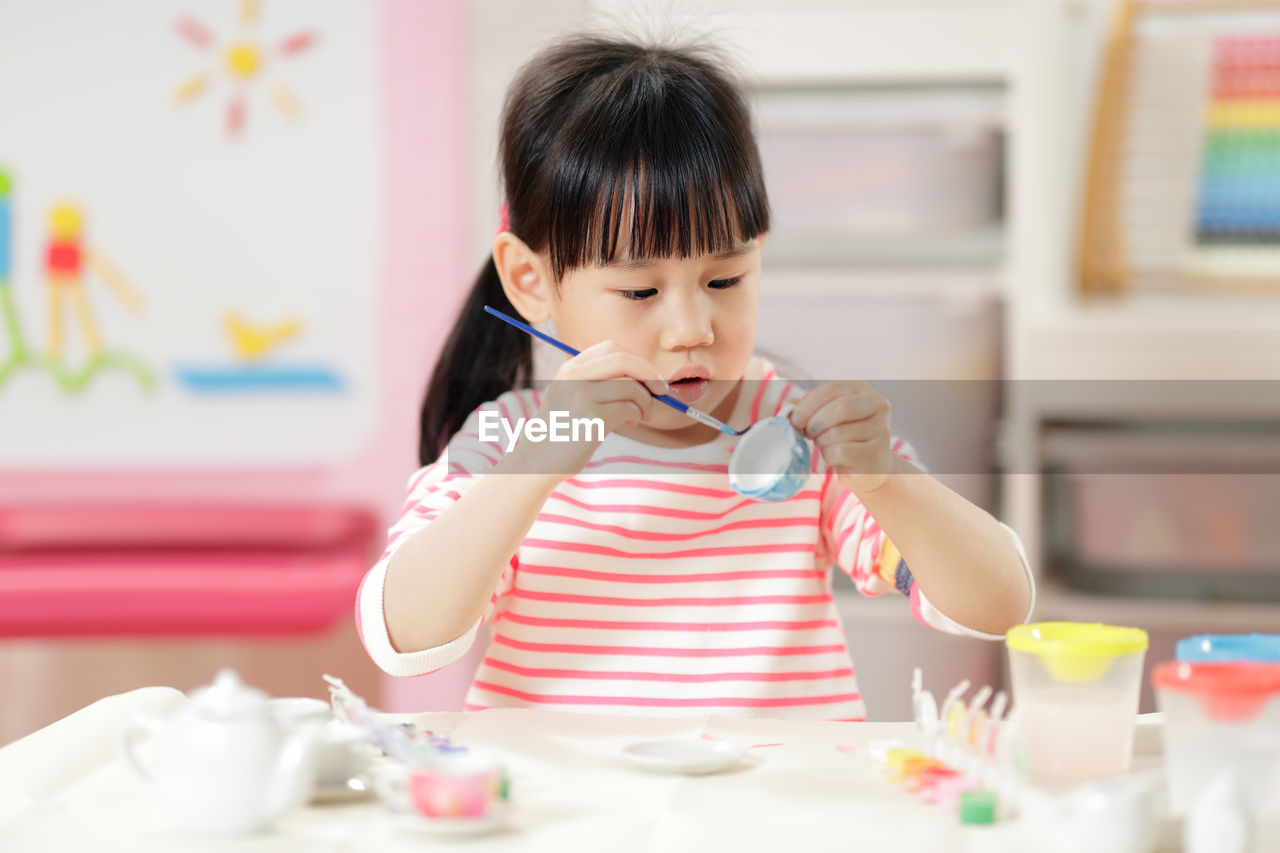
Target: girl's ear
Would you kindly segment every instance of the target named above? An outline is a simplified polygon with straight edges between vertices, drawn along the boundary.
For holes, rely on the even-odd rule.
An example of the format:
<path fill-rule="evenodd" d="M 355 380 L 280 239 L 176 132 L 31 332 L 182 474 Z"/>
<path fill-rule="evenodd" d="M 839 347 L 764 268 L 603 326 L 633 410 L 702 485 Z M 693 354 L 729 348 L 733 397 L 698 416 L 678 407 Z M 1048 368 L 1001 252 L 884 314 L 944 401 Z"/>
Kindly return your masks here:
<path fill-rule="evenodd" d="M 551 301 L 555 283 L 550 281 L 550 272 L 543 259 L 526 244 L 508 230 L 495 235 L 493 246 L 493 258 L 506 296 L 526 321 L 533 323 L 545 321 L 551 316 Z"/>

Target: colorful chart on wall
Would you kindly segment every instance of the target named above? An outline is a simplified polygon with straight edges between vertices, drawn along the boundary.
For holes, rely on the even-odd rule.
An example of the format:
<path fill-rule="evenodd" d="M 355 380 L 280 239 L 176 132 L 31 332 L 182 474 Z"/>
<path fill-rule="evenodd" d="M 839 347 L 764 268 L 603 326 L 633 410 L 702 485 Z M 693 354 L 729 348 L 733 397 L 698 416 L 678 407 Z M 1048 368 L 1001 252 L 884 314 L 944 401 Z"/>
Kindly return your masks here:
<path fill-rule="evenodd" d="M 1081 285 L 1086 291 L 1274 289 L 1280 286 L 1280 0 L 1117 0 L 1099 84 L 1081 250 Z"/>
<path fill-rule="evenodd" d="M 339 0 L 141 0 L 107 4 L 88 0 L 8 0 L 0 10 L 0 200 L 0 466 L 323 464 L 355 452 L 373 427 L 377 396 L 382 161 L 377 4 Z"/>

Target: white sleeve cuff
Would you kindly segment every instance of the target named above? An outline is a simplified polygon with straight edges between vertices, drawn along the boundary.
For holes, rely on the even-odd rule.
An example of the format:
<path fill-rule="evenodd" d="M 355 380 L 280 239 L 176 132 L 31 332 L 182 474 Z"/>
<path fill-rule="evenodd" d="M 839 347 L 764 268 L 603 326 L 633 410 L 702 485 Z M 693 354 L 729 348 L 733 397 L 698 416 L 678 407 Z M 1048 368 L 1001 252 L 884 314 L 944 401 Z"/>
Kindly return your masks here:
<path fill-rule="evenodd" d="M 1002 641 L 1005 635 L 987 633 L 962 625 L 941 612 L 925 597 L 923 590 L 917 588 L 920 616 L 930 626 L 942 631 L 958 635 L 989 640 Z M 1034 611 L 1036 600 L 1036 587 L 1034 575 L 1031 571 L 1023 543 L 1017 533 L 1009 526 L 1000 521 L 1002 528 L 1006 530 L 1012 539 L 1022 564 L 1030 589 L 1029 605 L 1026 613 L 1019 624 L 1029 621 Z"/>
<path fill-rule="evenodd" d="M 390 642 L 383 605 L 383 596 L 386 570 L 390 559 L 389 555 L 372 568 L 362 588 L 359 604 L 364 645 L 371 658 L 380 669 L 393 676 L 417 676 L 435 671 L 461 658 L 473 645 L 481 620 L 460 636 L 439 646 L 412 652 L 397 652 Z"/>

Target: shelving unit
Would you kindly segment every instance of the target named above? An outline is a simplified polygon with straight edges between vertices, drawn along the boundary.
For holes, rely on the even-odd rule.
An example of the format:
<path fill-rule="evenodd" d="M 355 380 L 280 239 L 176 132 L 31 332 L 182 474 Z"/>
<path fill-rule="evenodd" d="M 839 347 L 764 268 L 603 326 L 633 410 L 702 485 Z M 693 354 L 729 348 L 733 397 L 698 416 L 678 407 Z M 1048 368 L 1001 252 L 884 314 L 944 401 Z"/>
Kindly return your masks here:
<path fill-rule="evenodd" d="M 1193 633 L 1231 633 L 1240 631 L 1242 625 L 1261 633 L 1280 633 L 1280 609 L 1273 604 L 1246 602 L 1207 602 L 1138 600 L 1085 593 L 1070 589 L 1058 583 L 1051 582 L 1043 585 L 1040 591 L 1054 618 L 1074 621 L 1128 624 L 1140 621 L 1148 631 L 1171 632 L 1181 636 Z"/>
<path fill-rule="evenodd" d="M 1223 422 L 1265 424 L 1280 421 L 1280 394 L 1266 394 L 1262 387 L 1228 380 L 1280 380 L 1280 299 L 1263 294 L 1143 294 L 1081 298 L 1077 288 L 1074 244 L 1080 218 L 1095 75 L 1111 4 L 1106 0 L 1029 3 L 1022 30 L 1029 46 L 1019 77 L 1025 87 L 1015 102 L 1013 121 L 1023 139 L 1015 146 L 1011 204 L 1037 216 L 1014 219 L 1006 365 L 1010 383 L 1002 441 L 1004 516 L 1021 533 L 1040 580 L 1038 618 L 1139 624 L 1153 635 L 1149 660 L 1171 656 L 1173 639 L 1193 632 L 1280 631 L 1280 606 L 1261 602 L 1192 602 L 1149 596 L 1132 597 L 1086 594 L 1063 585 L 1050 562 L 1044 519 L 1046 430 L 1066 425 Z"/>

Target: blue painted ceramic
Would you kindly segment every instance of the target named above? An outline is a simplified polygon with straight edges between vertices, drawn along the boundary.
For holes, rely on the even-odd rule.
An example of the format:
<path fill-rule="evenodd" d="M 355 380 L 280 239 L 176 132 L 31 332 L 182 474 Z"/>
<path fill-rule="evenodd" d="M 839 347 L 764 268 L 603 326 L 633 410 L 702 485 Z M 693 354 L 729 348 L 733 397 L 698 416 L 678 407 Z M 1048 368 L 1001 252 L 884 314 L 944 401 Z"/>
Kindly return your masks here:
<path fill-rule="evenodd" d="M 777 415 L 763 419 L 752 426 L 735 446 L 729 464 L 730 482 L 734 490 L 745 497 L 761 501 L 781 501 L 794 496 L 803 488 L 811 473 L 811 451 L 808 443 L 789 421 L 790 406 Z"/>

